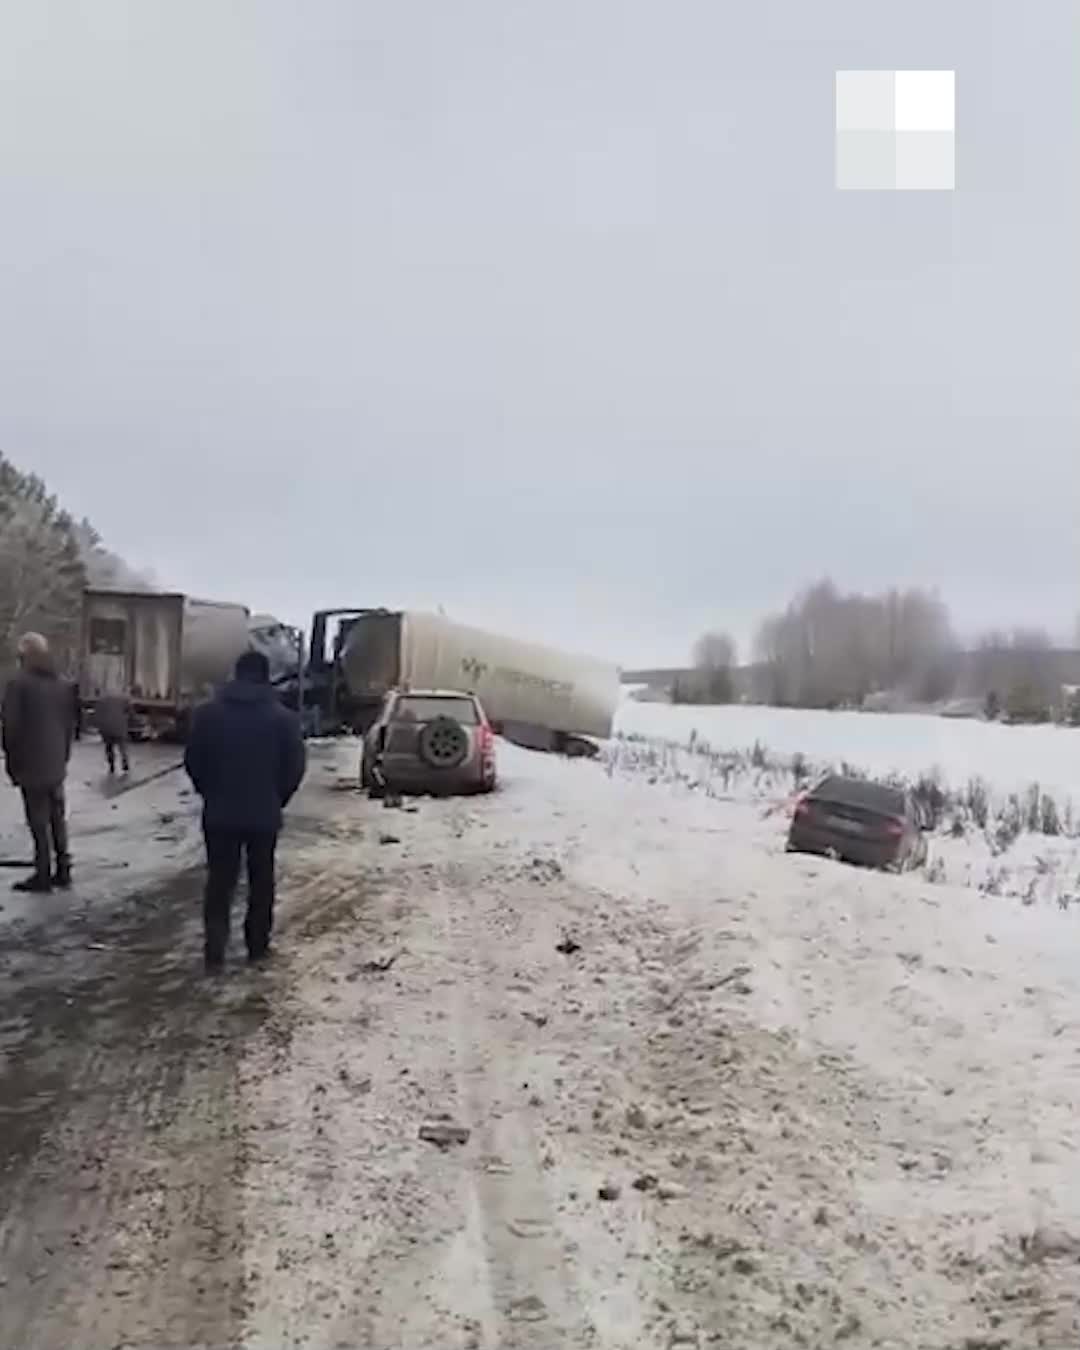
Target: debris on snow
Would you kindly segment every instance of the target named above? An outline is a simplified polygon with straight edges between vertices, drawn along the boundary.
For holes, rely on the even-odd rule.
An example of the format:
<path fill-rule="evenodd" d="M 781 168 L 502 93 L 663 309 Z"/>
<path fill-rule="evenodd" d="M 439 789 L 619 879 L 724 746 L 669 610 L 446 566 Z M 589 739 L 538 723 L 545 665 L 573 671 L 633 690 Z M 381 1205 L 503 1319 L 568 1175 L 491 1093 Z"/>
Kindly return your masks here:
<path fill-rule="evenodd" d="M 358 967 L 359 971 L 369 974 L 384 973 L 388 972 L 404 952 L 399 950 L 386 957 L 374 958 L 364 962 Z"/>
<path fill-rule="evenodd" d="M 529 878 L 542 884 L 563 879 L 564 873 L 561 864 L 553 859 L 544 859 L 533 857 L 525 870 Z"/>
<path fill-rule="evenodd" d="M 704 991 L 712 991 L 735 982 L 744 982 L 746 976 L 750 974 L 752 968 L 747 965 L 740 965 L 723 975 L 708 980 L 701 986 Z M 739 991 L 737 983 L 736 990 Z"/>
<path fill-rule="evenodd" d="M 550 1225 L 544 1220 L 524 1217 L 526 1218 L 514 1218 L 508 1221 L 507 1227 L 513 1235 L 523 1239 L 534 1239 L 542 1237 L 549 1231 Z"/>
<path fill-rule="evenodd" d="M 513 1168 L 501 1157 L 494 1155 L 480 1160 L 484 1172 L 489 1175 L 506 1176 L 512 1175 Z"/>
<path fill-rule="evenodd" d="M 670 1332 L 669 1345 L 675 1350 L 684 1350 L 688 1347 L 696 1347 L 700 1344 L 698 1331 L 692 1323 L 679 1323 L 672 1325 Z"/>
<path fill-rule="evenodd" d="M 535 1295 L 530 1295 L 512 1301 L 510 1305 L 509 1314 L 511 1320 L 515 1321 L 536 1322 L 544 1320 L 549 1316 L 546 1306 L 541 1298 Z"/>
<path fill-rule="evenodd" d="M 461 1146 L 467 1143 L 472 1134 L 470 1129 L 454 1122 L 453 1118 L 446 1113 L 428 1119 L 420 1126 L 419 1137 L 422 1141 L 432 1143 L 445 1150 L 453 1145 Z"/>
<path fill-rule="evenodd" d="M 668 1201 L 685 1198 L 689 1193 L 689 1189 L 682 1184 L 672 1181 L 659 1182 L 656 1188 L 656 1193 L 659 1199 Z"/>
<path fill-rule="evenodd" d="M 350 1091 L 358 1095 L 366 1095 L 370 1093 L 372 1086 L 372 1080 L 370 1076 L 365 1076 L 359 1079 L 353 1079 L 346 1067 L 342 1066 L 338 1071 L 339 1082 Z"/>

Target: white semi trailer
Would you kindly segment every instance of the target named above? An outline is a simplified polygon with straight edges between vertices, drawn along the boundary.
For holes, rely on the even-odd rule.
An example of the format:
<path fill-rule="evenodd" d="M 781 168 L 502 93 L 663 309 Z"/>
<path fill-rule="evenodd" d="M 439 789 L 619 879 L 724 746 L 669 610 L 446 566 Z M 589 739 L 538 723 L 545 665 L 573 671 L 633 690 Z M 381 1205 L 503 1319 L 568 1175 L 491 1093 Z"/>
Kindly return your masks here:
<path fill-rule="evenodd" d="M 539 748 L 563 750 L 581 747 L 581 738 L 608 739 L 620 693 L 619 670 L 612 664 L 459 624 L 441 616 L 411 611 L 358 611 L 343 627 L 339 657 L 339 698 L 347 707 L 346 721 L 365 731 L 387 691 L 396 688 L 463 690 L 476 693 L 496 728 L 509 738 Z"/>
<path fill-rule="evenodd" d="M 80 668 L 80 691 L 85 709 L 92 714 L 97 697 L 107 693 L 126 693 L 132 705 L 132 735 L 140 736 L 184 737 L 192 708 L 229 677 L 237 657 L 251 646 L 248 608 L 238 604 L 201 600 L 175 593 L 135 592 L 89 589 L 84 592 Z"/>

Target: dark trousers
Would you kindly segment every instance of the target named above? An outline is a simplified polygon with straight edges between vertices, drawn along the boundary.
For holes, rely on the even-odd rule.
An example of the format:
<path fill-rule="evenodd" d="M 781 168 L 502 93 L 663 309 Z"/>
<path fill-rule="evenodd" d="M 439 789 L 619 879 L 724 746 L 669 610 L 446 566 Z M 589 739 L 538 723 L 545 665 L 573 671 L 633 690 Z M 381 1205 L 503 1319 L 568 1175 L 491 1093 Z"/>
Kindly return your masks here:
<path fill-rule="evenodd" d="M 204 828 L 208 870 L 204 899 L 205 949 L 207 960 L 217 962 L 222 961 L 229 937 L 231 905 L 240 875 L 242 854 L 246 854 L 248 886 L 248 902 L 244 930 L 248 954 L 257 958 L 267 951 L 272 930 L 275 893 L 275 856 L 277 836 L 273 831 L 241 831 Z"/>
<path fill-rule="evenodd" d="M 52 788 L 23 788 L 22 793 L 27 823 L 33 837 L 35 874 L 43 879 L 52 875 L 52 858 L 55 854 L 57 871 L 64 872 L 70 868 L 64 786 L 60 785 Z"/>
<path fill-rule="evenodd" d="M 129 771 L 129 763 L 127 745 L 126 741 L 116 737 L 102 736 L 109 773 L 115 773 L 116 765 L 116 754 L 119 749 L 122 767 L 125 772 Z"/>

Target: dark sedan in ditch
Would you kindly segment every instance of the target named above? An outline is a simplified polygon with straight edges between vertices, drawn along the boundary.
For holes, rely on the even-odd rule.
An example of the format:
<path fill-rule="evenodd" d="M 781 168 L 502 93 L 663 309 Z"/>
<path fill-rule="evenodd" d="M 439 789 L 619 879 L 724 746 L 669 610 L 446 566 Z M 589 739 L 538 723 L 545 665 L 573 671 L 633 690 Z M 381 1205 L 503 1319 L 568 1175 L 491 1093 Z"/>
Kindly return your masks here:
<path fill-rule="evenodd" d="M 926 817 L 911 792 L 903 788 L 834 774 L 823 780 L 801 797 L 796 805 L 787 842 L 788 850 L 836 857 L 850 863 L 898 871 L 919 867 L 927 861 Z"/>

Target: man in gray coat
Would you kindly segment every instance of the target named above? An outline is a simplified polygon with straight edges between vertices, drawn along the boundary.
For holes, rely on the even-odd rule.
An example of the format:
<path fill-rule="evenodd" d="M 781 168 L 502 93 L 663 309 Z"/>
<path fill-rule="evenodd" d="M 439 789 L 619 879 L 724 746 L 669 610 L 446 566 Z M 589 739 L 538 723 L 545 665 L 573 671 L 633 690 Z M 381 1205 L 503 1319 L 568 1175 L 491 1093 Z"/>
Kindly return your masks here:
<path fill-rule="evenodd" d="M 22 792 L 27 822 L 33 838 L 35 856 L 34 875 L 14 885 L 18 892 L 49 893 L 55 884 L 66 889 L 72 882 L 65 809 L 64 787 L 74 728 L 71 690 L 57 677 L 46 640 L 39 634 L 27 633 L 18 644 L 20 672 L 10 680 L 4 693 L 2 743 L 9 778 Z"/>

